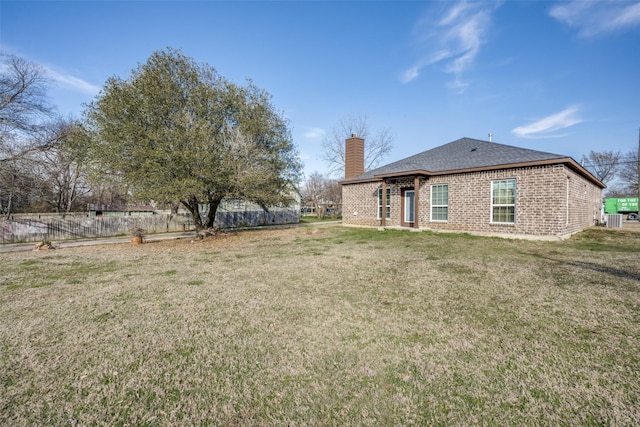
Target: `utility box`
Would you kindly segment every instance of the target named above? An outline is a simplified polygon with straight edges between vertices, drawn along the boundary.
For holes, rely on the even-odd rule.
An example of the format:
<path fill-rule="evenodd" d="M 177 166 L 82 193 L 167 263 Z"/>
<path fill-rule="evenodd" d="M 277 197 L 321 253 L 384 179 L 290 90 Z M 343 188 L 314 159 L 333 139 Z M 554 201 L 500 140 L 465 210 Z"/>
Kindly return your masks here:
<path fill-rule="evenodd" d="M 609 228 L 622 228 L 622 219 L 623 215 L 621 214 L 605 214 L 606 227 Z"/>

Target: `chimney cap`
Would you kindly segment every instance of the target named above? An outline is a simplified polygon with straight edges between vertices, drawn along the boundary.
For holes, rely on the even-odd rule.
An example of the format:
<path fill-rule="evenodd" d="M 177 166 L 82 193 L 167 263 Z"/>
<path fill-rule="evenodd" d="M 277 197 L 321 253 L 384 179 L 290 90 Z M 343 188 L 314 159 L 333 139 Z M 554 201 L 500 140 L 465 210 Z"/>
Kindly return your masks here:
<path fill-rule="evenodd" d="M 358 133 L 352 133 L 351 136 L 353 138 L 357 138 L 359 136 Z"/>

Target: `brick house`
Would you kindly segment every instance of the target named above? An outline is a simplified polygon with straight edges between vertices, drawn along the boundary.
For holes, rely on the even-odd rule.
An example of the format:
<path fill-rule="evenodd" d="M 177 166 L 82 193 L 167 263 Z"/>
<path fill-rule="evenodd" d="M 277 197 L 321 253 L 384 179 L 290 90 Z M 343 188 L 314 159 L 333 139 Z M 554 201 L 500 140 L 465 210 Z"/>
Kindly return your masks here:
<path fill-rule="evenodd" d="M 349 226 L 401 227 L 437 230 L 447 230 L 518 236 L 543 236 L 563 238 L 596 224 L 601 218 L 603 183 L 570 157 L 468 138 L 463 138 L 370 171 L 364 171 L 364 140 L 355 134 L 346 140 L 345 161 L 345 180 L 341 181 L 343 196 L 343 224 Z"/>

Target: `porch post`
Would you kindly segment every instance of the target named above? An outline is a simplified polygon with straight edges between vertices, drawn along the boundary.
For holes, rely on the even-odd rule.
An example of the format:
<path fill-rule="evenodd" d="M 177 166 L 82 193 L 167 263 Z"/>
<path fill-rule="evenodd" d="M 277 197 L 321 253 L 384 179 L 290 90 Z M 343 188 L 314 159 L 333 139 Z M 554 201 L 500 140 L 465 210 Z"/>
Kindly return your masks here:
<path fill-rule="evenodd" d="M 419 228 L 419 177 L 417 174 L 414 178 L 414 228 Z"/>
<path fill-rule="evenodd" d="M 384 179 L 382 180 L 381 199 L 381 226 L 384 227 L 386 226 L 386 180 Z"/>

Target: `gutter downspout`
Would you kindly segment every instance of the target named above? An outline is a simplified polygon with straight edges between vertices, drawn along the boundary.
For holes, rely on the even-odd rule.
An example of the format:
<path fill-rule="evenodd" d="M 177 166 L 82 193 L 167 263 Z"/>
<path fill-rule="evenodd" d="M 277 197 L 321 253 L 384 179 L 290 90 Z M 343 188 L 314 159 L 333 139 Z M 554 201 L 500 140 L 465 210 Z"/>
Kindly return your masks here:
<path fill-rule="evenodd" d="M 382 179 L 381 200 L 381 227 L 385 227 L 386 225 L 386 207 L 387 203 L 386 188 L 386 180 Z"/>
<path fill-rule="evenodd" d="M 566 207 L 565 230 L 565 232 L 569 225 L 569 219 L 570 215 L 569 211 L 570 191 L 570 187 L 571 177 L 567 175 L 566 178 L 566 199 L 565 201 Z"/>
<path fill-rule="evenodd" d="M 419 228 L 419 179 L 420 179 L 418 175 L 417 174 L 414 178 L 414 228 Z"/>

